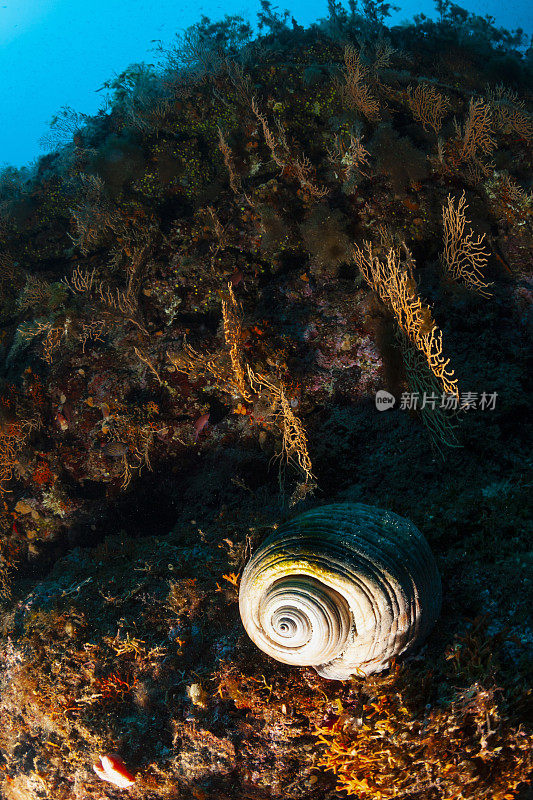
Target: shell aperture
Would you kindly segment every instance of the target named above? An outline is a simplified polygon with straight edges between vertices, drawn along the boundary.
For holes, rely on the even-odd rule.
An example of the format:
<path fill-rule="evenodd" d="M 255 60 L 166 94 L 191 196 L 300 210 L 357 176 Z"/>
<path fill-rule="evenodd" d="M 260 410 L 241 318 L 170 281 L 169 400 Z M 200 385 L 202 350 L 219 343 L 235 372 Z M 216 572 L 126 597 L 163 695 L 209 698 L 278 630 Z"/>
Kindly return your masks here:
<path fill-rule="evenodd" d="M 353 674 L 368 675 L 388 668 L 390 660 L 414 648 L 430 630 L 439 614 L 441 602 L 441 582 L 434 558 L 424 537 L 410 521 L 391 512 L 358 503 L 342 503 L 314 508 L 285 523 L 265 540 L 246 566 L 241 581 L 239 599 L 241 617 L 248 635 L 261 650 L 281 662 L 298 666 L 312 666 L 325 678 L 344 680 Z"/>

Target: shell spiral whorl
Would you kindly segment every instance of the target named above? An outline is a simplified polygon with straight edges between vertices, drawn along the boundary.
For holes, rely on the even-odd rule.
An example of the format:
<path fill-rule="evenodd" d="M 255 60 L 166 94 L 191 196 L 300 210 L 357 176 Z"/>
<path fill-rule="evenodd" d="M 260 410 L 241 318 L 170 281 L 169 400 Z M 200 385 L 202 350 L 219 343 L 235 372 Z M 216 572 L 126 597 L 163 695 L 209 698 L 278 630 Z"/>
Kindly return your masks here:
<path fill-rule="evenodd" d="M 429 631 L 440 612 L 441 584 L 436 565 L 426 540 L 410 521 L 391 512 L 360 504 L 345 503 L 320 507 L 304 513 L 284 524 L 265 540 L 246 566 L 241 581 L 239 599 L 241 617 L 247 633 L 259 648 L 280 662 L 301 666 L 313 666 L 322 677 L 344 680 L 352 674 L 367 675 L 386 669 L 392 658 L 412 649 Z"/>
<path fill-rule="evenodd" d="M 347 640 L 351 626 L 349 607 L 344 598 L 332 588 L 311 577 L 302 574 L 281 578 L 266 588 L 259 610 L 260 636 L 263 642 L 263 646 L 256 640 L 259 646 L 278 660 L 287 663 L 303 665 L 314 664 L 317 658 L 322 662 L 333 658 L 341 645 Z"/>

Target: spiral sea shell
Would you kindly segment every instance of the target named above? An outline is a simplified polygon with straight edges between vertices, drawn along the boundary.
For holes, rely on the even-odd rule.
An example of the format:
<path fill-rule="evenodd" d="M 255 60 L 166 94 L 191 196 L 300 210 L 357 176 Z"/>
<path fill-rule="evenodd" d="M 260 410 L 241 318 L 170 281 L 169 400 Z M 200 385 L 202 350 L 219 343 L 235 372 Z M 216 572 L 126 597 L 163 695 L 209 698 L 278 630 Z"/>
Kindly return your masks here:
<path fill-rule="evenodd" d="M 324 678 L 344 680 L 353 674 L 364 676 L 386 669 L 392 659 L 412 649 L 430 630 L 439 614 L 441 602 L 441 582 L 434 558 L 424 537 L 410 521 L 391 512 L 361 504 L 344 503 L 319 507 L 295 517 L 269 536 L 247 564 L 241 580 L 239 602 L 242 621 L 249 636 L 261 650 L 281 662 L 301 666 L 312 666 Z"/>

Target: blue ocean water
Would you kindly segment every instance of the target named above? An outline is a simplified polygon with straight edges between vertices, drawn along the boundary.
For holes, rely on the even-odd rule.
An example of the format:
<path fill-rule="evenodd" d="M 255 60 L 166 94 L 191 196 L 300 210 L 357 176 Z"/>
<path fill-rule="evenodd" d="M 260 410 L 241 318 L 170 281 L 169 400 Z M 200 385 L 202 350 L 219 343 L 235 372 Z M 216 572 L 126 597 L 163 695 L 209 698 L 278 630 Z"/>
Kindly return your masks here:
<path fill-rule="evenodd" d="M 177 3 L 173 0 L 159 0 L 155 3 L 144 0 L 93 0 L 89 3 L 78 0 L 5 0 L 0 6 L 0 105 L 3 123 L 0 127 L 0 165 L 26 166 L 44 152 L 39 142 L 46 133 L 53 115 L 66 105 L 84 114 L 94 114 L 102 104 L 102 94 L 97 90 L 107 81 L 133 63 L 153 63 L 158 58 L 153 49 L 155 40 L 170 42 L 175 34 L 197 22 L 205 15 L 216 21 L 228 14 L 238 14 L 255 26 L 260 3 L 245 3 L 241 0 L 223 3 L 218 0 L 205 0 L 196 4 Z M 520 27 L 530 36 L 533 32 L 533 17 L 529 0 L 512 0 L 504 4 L 497 0 L 465 0 L 464 7 L 472 13 L 493 16 L 496 25 L 512 30 Z M 279 10 L 287 9 L 300 25 L 306 26 L 327 15 L 327 0 L 291 0 L 285 3 L 280 0 Z M 398 25 L 420 13 L 436 18 L 437 14 L 432 0 L 409 0 L 387 18 L 388 25 Z"/>

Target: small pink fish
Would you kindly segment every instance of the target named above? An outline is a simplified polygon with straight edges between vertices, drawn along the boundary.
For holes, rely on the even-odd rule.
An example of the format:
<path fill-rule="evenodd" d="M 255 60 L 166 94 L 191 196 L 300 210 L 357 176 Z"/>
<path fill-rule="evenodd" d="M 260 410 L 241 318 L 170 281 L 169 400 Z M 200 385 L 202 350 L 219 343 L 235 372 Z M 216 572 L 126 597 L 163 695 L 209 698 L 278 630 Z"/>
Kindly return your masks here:
<path fill-rule="evenodd" d="M 56 422 L 61 431 L 65 431 L 68 430 L 69 426 L 67 419 L 62 413 L 58 411 L 56 414 Z"/>
<path fill-rule="evenodd" d="M 244 280 L 244 276 L 241 270 L 237 269 L 236 268 L 230 277 L 230 281 L 232 285 L 232 286 L 236 286 Z"/>
<path fill-rule="evenodd" d="M 125 789 L 131 787 L 135 782 L 135 778 L 127 769 L 121 758 L 111 754 L 100 756 L 100 764 L 94 764 L 93 768 L 96 773 L 101 779 L 110 783 L 121 789 Z"/>
<path fill-rule="evenodd" d="M 198 439 L 201 432 L 208 426 L 210 415 L 211 413 L 207 412 L 203 414 L 195 421 L 194 426 L 195 432 L 194 439 L 195 443 Z"/>

